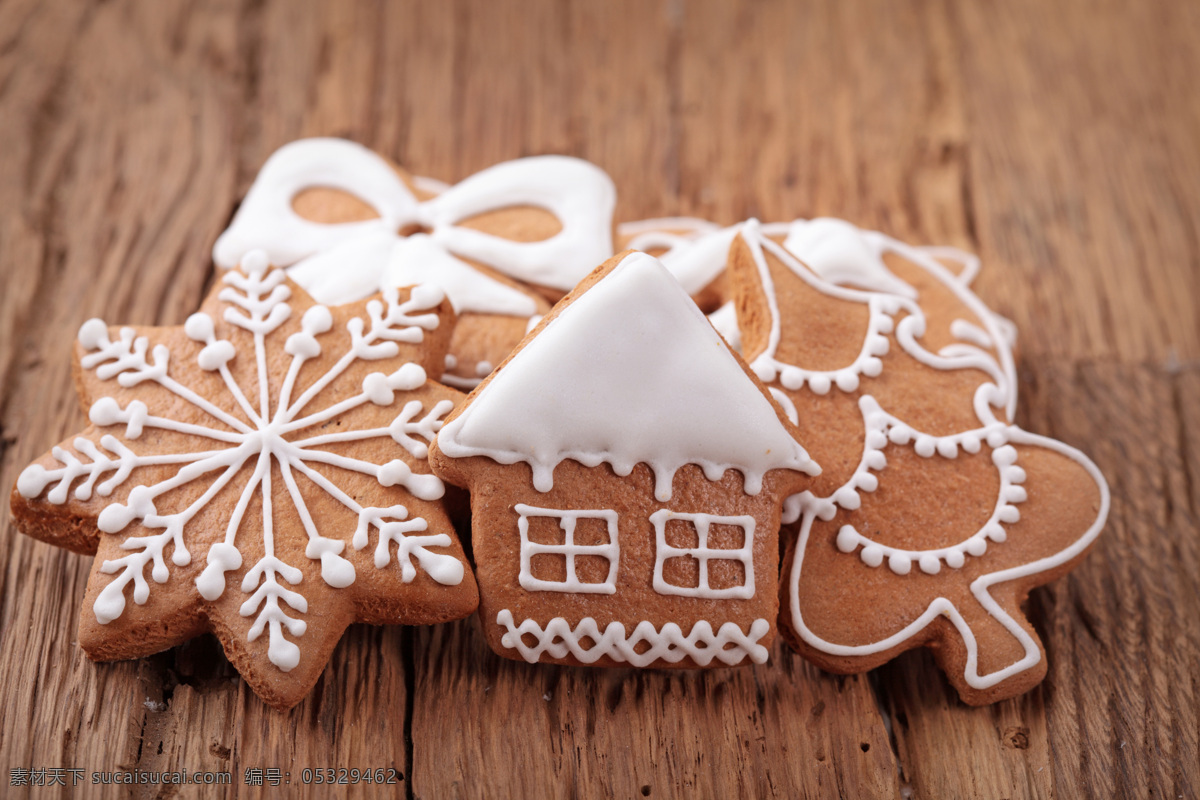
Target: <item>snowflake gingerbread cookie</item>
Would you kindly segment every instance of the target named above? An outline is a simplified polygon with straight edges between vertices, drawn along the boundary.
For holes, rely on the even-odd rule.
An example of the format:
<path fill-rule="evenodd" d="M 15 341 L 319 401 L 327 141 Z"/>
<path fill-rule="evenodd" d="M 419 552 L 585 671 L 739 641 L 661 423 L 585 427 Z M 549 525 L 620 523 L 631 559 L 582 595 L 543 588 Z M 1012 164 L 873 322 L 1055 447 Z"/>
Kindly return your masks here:
<path fill-rule="evenodd" d="M 473 540 L 484 634 L 493 650 L 506 657 L 534 662 L 649 667 L 702 667 L 766 661 L 778 604 L 778 537 L 782 497 L 806 488 L 819 470 L 796 439 L 795 431 L 741 359 L 729 348 L 666 269 L 648 254 L 627 252 L 610 259 L 570 293 L 494 373 L 447 420 L 430 452 L 435 473 L 471 491 Z"/>
<path fill-rule="evenodd" d="M 214 261 L 223 268 L 234 268 L 248 250 L 260 248 L 319 302 L 334 304 L 361 299 L 385 287 L 431 283 L 444 288 L 459 317 L 440 380 L 460 388 L 472 388 L 518 343 L 533 322 L 550 309 L 546 297 L 556 301 L 613 252 L 612 229 L 615 188 L 603 170 L 581 159 L 558 156 L 537 156 L 496 164 L 452 186 L 411 178 L 379 155 L 350 141 L 327 138 L 297 140 L 280 148 L 267 160 L 230 225 L 214 245 Z"/>
<path fill-rule="evenodd" d="M 1029 591 L 1074 567 L 1099 534 L 1108 510 L 1108 488 L 1095 466 L 1080 451 L 1011 424 L 1016 405 L 1016 384 L 1010 349 L 1013 333 L 929 253 L 834 220 L 793 231 L 781 244 L 752 222 L 740 227 L 730 246 L 729 269 L 745 357 L 802 432 L 807 447 L 825 470 L 806 491 L 789 498 L 784 508 L 786 544 L 780 624 L 786 639 L 809 660 L 835 672 L 860 672 L 886 662 L 904 650 L 928 645 L 964 701 L 976 705 L 1023 693 L 1041 680 L 1047 670 L 1042 644 L 1020 608 Z M 822 274 L 792 253 L 807 252 Z"/>
<path fill-rule="evenodd" d="M 465 617 L 477 607 L 477 589 L 441 500 L 446 487 L 427 467 L 427 446 L 461 394 L 428 379 L 442 364 L 454 315 L 440 288 L 426 286 L 388 291 L 367 301 L 333 307 L 317 304 L 255 250 L 224 276 L 202 307 L 182 327 L 118 328 L 90 319 L 79 330 L 74 373 L 91 426 L 22 471 L 10 497 L 15 520 L 24 533 L 95 557 L 79 625 L 79 644 L 95 661 L 142 657 L 212 630 L 249 685 L 268 703 L 284 710 L 300 701 L 316 681 L 346 626 L 353 622 L 425 624 Z"/>

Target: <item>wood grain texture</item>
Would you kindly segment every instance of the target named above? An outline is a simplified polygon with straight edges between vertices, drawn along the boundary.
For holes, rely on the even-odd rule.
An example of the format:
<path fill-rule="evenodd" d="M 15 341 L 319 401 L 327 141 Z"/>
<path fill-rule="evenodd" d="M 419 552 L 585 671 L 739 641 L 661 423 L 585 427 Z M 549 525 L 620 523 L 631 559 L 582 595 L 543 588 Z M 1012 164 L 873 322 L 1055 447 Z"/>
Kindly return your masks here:
<path fill-rule="evenodd" d="M 1085 449 L 1112 482 L 1113 510 L 1107 531 L 1080 570 L 1031 596 L 1030 611 L 1048 650 L 1050 675 L 1034 693 L 985 709 L 961 706 L 925 654 L 909 654 L 866 677 L 825 676 L 778 646 L 767 666 L 696 675 L 523 666 L 490 655 L 473 620 L 429 629 L 351 629 L 310 699 L 289 714 L 276 714 L 248 693 L 209 637 L 143 661 L 93 666 L 73 643 L 87 571 L 86 560 L 20 537 L 0 514 L 0 795 L 76 797 L 63 789 L 18 790 L 7 785 L 12 768 L 232 770 L 234 786 L 220 791 L 190 787 L 161 796 L 274 796 L 242 782 L 246 767 L 289 769 L 295 784 L 303 767 L 393 767 L 404 776 L 399 791 L 415 797 L 612 796 L 944 797 L 1196 796 L 1200 782 L 1200 336 L 1200 104 L 1193 81 L 1200 68 L 1200 5 L 1163 0 L 1135 4 L 888 2 L 485 2 L 180 2 L 3 0 L 0 24 L 0 485 L 9 486 L 25 463 L 80 425 L 66 357 L 79 322 L 94 315 L 130 323 L 180 323 L 212 280 L 208 251 L 266 155 L 287 140 L 313 134 L 350 136 L 419 173 L 454 181 L 499 160 L 550 151 L 583 156 L 608 170 L 618 185 L 620 219 L 687 213 L 720 221 L 835 215 L 920 243 L 959 244 L 983 256 L 980 296 L 1021 325 L 1021 424 Z M 136 787 L 128 796 L 158 796 L 157 787 Z"/>

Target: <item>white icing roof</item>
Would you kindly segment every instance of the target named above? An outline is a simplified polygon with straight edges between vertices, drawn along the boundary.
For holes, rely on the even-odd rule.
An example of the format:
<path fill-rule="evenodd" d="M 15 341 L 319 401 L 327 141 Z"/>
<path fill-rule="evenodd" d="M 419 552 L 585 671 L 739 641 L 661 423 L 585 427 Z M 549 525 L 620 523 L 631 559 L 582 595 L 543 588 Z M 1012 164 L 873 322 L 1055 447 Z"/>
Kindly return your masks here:
<path fill-rule="evenodd" d="M 784 467 L 818 475 L 819 469 L 779 420 L 774 406 L 751 381 L 719 335 L 664 266 L 650 255 L 635 252 L 566 308 L 489 380 L 459 416 L 445 425 L 437 438 L 442 451 L 451 458 L 484 455 L 504 465 L 524 461 L 533 468 L 535 488 L 547 492 L 553 485 L 553 467 L 569 457 L 591 467 L 606 462 L 619 474 L 628 474 L 638 462 L 650 465 L 656 476 L 656 497 L 669 500 L 674 472 L 686 463 L 700 465 L 710 479 L 716 480 L 730 467 L 744 473 L 746 492 L 757 494 L 765 471 Z"/>

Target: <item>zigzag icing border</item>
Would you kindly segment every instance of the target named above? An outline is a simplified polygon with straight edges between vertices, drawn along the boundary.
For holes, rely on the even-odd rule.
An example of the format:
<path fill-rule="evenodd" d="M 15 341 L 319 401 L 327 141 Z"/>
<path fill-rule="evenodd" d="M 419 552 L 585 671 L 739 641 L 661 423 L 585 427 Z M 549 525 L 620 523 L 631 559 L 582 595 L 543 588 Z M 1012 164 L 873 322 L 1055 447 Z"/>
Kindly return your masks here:
<path fill-rule="evenodd" d="M 759 618 L 752 623 L 747 634 L 734 622 L 725 622 L 715 633 L 709 621 L 698 621 L 686 636 L 676 623 L 668 623 L 659 631 L 650 621 L 640 621 L 628 637 L 624 623 L 610 622 L 602 632 L 594 617 L 585 617 L 574 628 L 562 617 L 551 618 L 544 629 L 536 620 L 526 619 L 517 625 L 510 609 L 503 609 L 497 615 L 496 622 L 507 630 L 500 641 L 505 647 L 518 650 L 527 663 L 537 663 L 544 652 L 556 660 L 570 656 L 588 665 L 604 656 L 638 667 L 645 667 L 659 660 L 675 664 L 689 656 L 698 666 L 708 666 L 714 659 L 731 666 L 740 663 L 748 656 L 754 664 L 766 663 L 769 650 L 758 642 L 771 631 L 769 620 Z M 523 642 L 524 634 L 532 634 L 539 640 L 533 648 Z M 646 652 L 638 653 L 637 646 L 643 642 L 651 646 Z M 592 646 L 585 648 L 580 643 L 585 638 L 592 639 Z"/>

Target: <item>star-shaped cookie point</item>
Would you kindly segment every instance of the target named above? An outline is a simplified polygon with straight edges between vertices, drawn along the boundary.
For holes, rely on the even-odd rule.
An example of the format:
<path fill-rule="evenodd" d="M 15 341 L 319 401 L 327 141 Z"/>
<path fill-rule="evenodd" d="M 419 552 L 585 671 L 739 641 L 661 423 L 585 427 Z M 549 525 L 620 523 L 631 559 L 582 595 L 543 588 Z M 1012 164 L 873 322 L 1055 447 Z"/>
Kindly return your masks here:
<path fill-rule="evenodd" d="M 97 552 L 80 618 L 80 644 L 94 660 L 142 657 L 211 629 L 231 660 L 262 699 L 282 709 L 299 702 L 315 682 L 345 627 L 352 622 L 422 624 L 468 616 L 478 604 L 475 583 L 441 500 L 445 487 L 426 465 L 427 446 L 461 394 L 427 378 L 440 372 L 453 326 L 454 313 L 440 289 L 423 286 L 389 291 L 358 303 L 330 308 L 316 303 L 256 251 L 225 275 L 199 311 L 178 328 L 113 328 L 91 319 L 80 328 L 75 359 L 76 382 L 91 426 L 22 471 L 11 496 L 14 519 L 24 532 L 80 552 Z"/>

